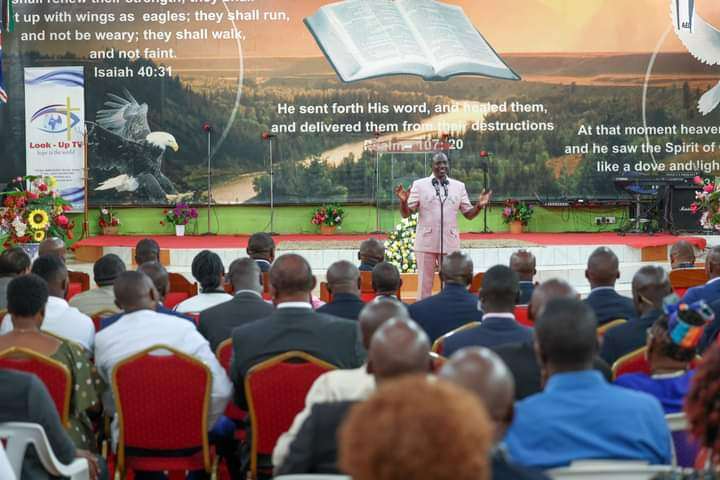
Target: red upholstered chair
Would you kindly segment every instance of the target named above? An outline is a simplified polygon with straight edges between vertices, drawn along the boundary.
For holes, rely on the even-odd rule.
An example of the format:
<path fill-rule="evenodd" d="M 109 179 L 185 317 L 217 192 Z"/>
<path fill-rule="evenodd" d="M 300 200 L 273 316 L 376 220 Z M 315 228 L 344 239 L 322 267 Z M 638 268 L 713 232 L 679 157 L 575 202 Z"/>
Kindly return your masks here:
<path fill-rule="evenodd" d="M 69 369 L 58 361 L 26 348 L 20 347 L 12 347 L 0 352 L 0 368 L 11 369 L 35 374 L 43 383 L 46 387 L 57 409 L 63 425 L 68 425 L 69 413 L 72 384 L 72 378 Z"/>
<path fill-rule="evenodd" d="M 68 271 L 68 275 L 69 283 L 68 290 L 66 296 L 66 300 L 70 300 L 73 296 L 90 289 L 90 276 L 86 273 L 82 272 Z"/>
<path fill-rule="evenodd" d="M 319 297 L 323 302 L 330 303 L 332 299 L 332 296 L 328 287 L 328 283 L 326 282 L 321 282 L 320 285 L 320 295 Z"/>
<path fill-rule="evenodd" d="M 515 307 L 514 312 L 513 312 L 518 323 L 525 326 L 529 327 L 533 327 L 535 325 L 530 320 L 528 314 L 528 305 L 519 305 Z"/>
<path fill-rule="evenodd" d="M 272 300 L 272 297 L 270 291 L 270 285 L 269 272 L 262 272 L 263 292 L 262 297 L 266 300 Z"/>
<path fill-rule="evenodd" d="M 184 300 L 198 294 L 198 288 L 197 284 L 189 282 L 182 274 L 171 272 L 168 273 L 169 283 L 169 290 L 165 298 L 164 303 L 164 307 L 171 309 Z"/>
<path fill-rule="evenodd" d="M 432 372 L 437 372 L 440 370 L 447 360 L 445 357 L 436 353 L 431 351 L 429 354 L 432 368 Z"/>
<path fill-rule="evenodd" d="M 209 446 L 207 416 L 210 398 L 212 376 L 209 368 L 200 361 L 164 345 L 155 345 L 120 361 L 112 371 L 112 389 L 119 423 L 119 437 L 117 451 L 117 471 L 123 476 L 127 470 L 172 471 L 198 470 L 213 471 L 214 455 Z M 130 456 L 125 453 L 127 447 L 157 450 L 197 449 L 197 453 L 191 453 L 186 456 Z"/>
<path fill-rule="evenodd" d="M 701 285 L 707 282 L 708 279 L 704 267 L 698 268 L 699 267 L 692 268 L 671 270 L 669 274 L 669 279 L 672 287 L 677 295 L 682 296 L 689 288 Z"/>
<path fill-rule="evenodd" d="M 605 334 L 610 328 L 621 325 L 628 321 L 625 319 L 617 319 L 606 323 L 602 326 L 598 327 L 596 332 L 598 337 L 600 338 L 604 337 Z"/>
<path fill-rule="evenodd" d="M 233 351 L 232 346 L 232 337 L 223 341 L 216 349 L 216 355 L 220 364 L 222 365 L 229 377 L 230 377 L 230 365 Z M 236 405 L 232 399 L 228 404 L 224 415 L 236 421 L 243 421 L 247 416 L 247 412 Z M 244 429 L 240 428 L 235 430 L 235 437 L 240 440 L 245 440 L 245 433 Z"/>
<path fill-rule="evenodd" d="M 650 374 L 650 367 L 645 357 L 645 354 L 647 347 L 644 346 L 621 357 L 615 361 L 612 367 L 613 380 L 624 374 L 631 373 L 645 373 Z"/>
<path fill-rule="evenodd" d="M 289 429 L 294 418 L 303 408 L 306 395 L 316 378 L 325 372 L 334 369 L 335 367 L 306 353 L 298 351 L 291 351 L 261 362 L 250 369 L 245 378 L 245 392 L 250 414 L 252 437 L 250 470 L 253 478 L 257 478 L 259 455 L 271 455 L 278 437 Z"/>
<path fill-rule="evenodd" d="M 361 283 L 360 290 L 361 290 L 360 297 L 363 302 L 368 302 L 372 301 L 375 297 L 375 293 L 372 287 L 372 271 L 361 271 L 360 274 Z"/>
<path fill-rule="evenodd" d="M 110 316 L 117 314 L 117 312 L 112 310 L 107 309 L 103 309 L 96 312 L 91 315 L 91 318 L 94 324 L 96 332 L 100 331 L 103 319 Z"/>
<path fill-rule="evenodd" d="M 482 286 L 483 276 L 484 278 L 484 272 L 480 272 L 475 274 L 472 280 L 471 284 L 469 288 L 469 292 L 474 294 L 478 294 Z"/>
<path fill-rule="evenodd" d="M 434 341 L 432 346 L 431 351 L 439 355 L 443 355 L 443 348 L 445 340 L 451 336 L 461 331 L 479 326 L 481 322 L 470 322 L 445 334 L 438 338 Z"/>

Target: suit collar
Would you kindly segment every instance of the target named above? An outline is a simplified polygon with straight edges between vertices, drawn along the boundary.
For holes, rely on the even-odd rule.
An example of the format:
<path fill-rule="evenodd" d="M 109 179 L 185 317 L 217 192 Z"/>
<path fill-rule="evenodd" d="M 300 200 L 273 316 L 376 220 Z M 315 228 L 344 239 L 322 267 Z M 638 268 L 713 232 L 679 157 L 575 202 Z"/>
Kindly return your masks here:
<path fill-rule="evenodd" d="M 356 295 L 347 293 L 340 293 L 338 294 L 333 294 L 331 303 L 342 303 L 351 302 L 355 303 L 356 302 L 361 301 L 360 297 Z"/>

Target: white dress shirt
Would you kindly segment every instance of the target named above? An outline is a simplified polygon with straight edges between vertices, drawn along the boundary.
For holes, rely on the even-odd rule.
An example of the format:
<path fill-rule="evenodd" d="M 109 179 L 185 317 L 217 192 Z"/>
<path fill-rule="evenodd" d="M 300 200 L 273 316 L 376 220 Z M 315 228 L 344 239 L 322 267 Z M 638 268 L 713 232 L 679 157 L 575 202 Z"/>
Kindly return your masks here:
<path fill-rule="evenodd" d="M 231 300 L 233 297 L 227 293 L 221 292 L 213 292 L 209 293 L 200 293 L 181 302 L 175 306 L 174 310 L 180 313 L 197 313 L 221 303 Z"/>
<path fill-rule="evenodd" d="M 55 335 L 72 341 L 78 343 L 89 351 L 93 351 L 95 336 L 95 331 L 94 324 L 91 318 L 81 312 L 76 308 L 69 305 L 67 301 L 62 298 L 51 296 L 48 299 L 44 318 L 41 329 Z M 6 334 L 14 328 L 9 314 L 6 314 L 0 326 L 0 334 Z"/>
<path fill-rule="evenodd" d="M 212 428 L 224 411 L 232 393 L 232 385 L 224 370 L 211 350 L 207 341 L 197 330 L 194 324 L 178 317 L 158 313 L 151 310 L 141 310 L 126 314 L 108 327 L 97 333 L 95 347 L 95 364 L 101 376 L 110 386 L 112 369 L 123 359 L 155 344 L 165 344 L 201 361 L 210 369 L 212 376 L 210 403 L 208 414 L 208 428 Z M 114 413 L 114 404 L 111 397 L 112 393 L 108 392 L 103 403 L 109 411 Z M 113 421 L 113 438 L 117 436 L 116 421 Z"/>
<path fill-rule="evenodd" d="M 320 403 L 343 401 L 364 400 L 375 390 L 375 381 L 374 376 L 367 373 L 367 365 L 355 369 L 335 370 L 324 373 L 316 379 L 306 396 L 304 409 L 297 414 L 289 430 L 280 436 L 273 451 L 272 458 L 273 467 L 277 468 L 281 466 L 285 459 L 292 443 L 295 439 L 307 417 L 309 416 L 314 405 Z"/>

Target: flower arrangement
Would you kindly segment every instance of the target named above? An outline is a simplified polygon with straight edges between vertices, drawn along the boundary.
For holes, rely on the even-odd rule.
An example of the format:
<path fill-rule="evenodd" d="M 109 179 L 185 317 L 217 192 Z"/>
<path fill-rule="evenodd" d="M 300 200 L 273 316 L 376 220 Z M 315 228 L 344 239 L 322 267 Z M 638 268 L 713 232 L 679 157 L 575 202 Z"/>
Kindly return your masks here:
<path fill-rule="evenodd" d="M 720 231 L 720 191 L 714 183 L 705 180 L 697 175 L 694 179 L 694 183 L 699 186 L 703 186 L 701 191 L 696 192 L 696 199 L 690 206 L 690 210 L 692 214 L 702 213 L 700 220 L 700 224 L 706 229 L 712 229 Z"/>
<path fill-rule="evenodd" d="M 55 177 L 29 176 L 15 178 L 16 183 L 22 185 L 24 189 L 18 189 L 4 193 L 4 198 L 0 212 L 0 235 L 7 235 L 3 245 L 8 247 L 13 245 L 40 242 L 49 237 L 54 237 L 72 239 L 74 223 L 64 214 L 72 208 L 70 202 L 62 198 L 57 190 L 57 182 Z"/>
<path fill-rule="evenodd" d="M 417 220 L 418 214 L 414 214 L 402 220 L 390 234 L 385 243 L 385 261 L 391 263 L 396 266 L 401 273 L 413 273 L 417 271 L 416 260 L 414 250 L 414 242 L 416 234 Z"/>
<path fill-rule="evenodd" d="M 517 200 L 509 199 L 505 201 L 502 213 L 503 222 L 507 224 L 516 221 L 520 221 L 525 227 L 534 214 L 532 206 Z"/>
<path fill-rule="evenodd" d="M 106 207 L 100 208 L 100 216 L 98 221 L 98 225 L 104 229 L 110 227 L 118 227 L 121 223 L 120 218 L 110 209 Z"/>
<path fill-rule="evenodd" d="M 311 223 L 315 225 L 321 225 L 336 226 L 341 225 L 344 218 L 344 209 L 336 204 L 325 204 L 315 209 L 311 218 Z"/>
<path fill-rule="evenodd" d="M 170 224 L 178 226 L 179 225 L 187 225 L 192 220 L 198 218 L 198 212 L 196 208 L 184 203 L 180 203 L 175 205 L 172 209 L 167 209 L 163 211 L 165 218 L 161 223 L 161 225 Z"/>

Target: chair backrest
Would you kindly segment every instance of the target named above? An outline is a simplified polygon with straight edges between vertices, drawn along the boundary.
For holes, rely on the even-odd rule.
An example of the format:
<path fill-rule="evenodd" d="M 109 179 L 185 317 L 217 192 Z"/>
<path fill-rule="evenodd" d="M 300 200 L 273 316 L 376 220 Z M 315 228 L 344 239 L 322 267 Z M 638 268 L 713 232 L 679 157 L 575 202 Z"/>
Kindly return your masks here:
<path fill-rule="evenodd" d="M 645 356 L 645 354 L 647 347 L 644 346 L 621 357 L 613 363 L 612 367 L 613 381 L 623 374 L 632 373 L 650 373 L 650 367 Z"/>
<path fill-rule="evenodd" d="M 82 272 L 68 271 L 68 283 L 69 281 L 68 290 L 66 296 L 66 300 L 70 300 L 74 296 L 82 292 L 86 291 L 90 289 L 90 276 L 86 273 Z"/>
<path fill-rule="evenodd" d="M 532 321 L 530 321 L 528 311 L 528 305 L 518 305 L 514 307 L 513 313 L 516 319 L 516 321 L 522 325 L 529 327 L 533 327 L 534 325 Z"/>
<path fill-rule="evenodd" d="M 112 390 L 116 406 L 119 428 L 117 455 L 118 468 L 124 472 L 125 446 L 154 450 L 177 450 L 201 447 L 206 471 L 211 469 L 208 439 L 207 415 L 209 404 L 212 377 L 209 368 L 200 361 L 165 345 L 155 345 L 119 361 L 112 371 Z"/>
<path fill-rule="evenodd" d="M 669 465 L 649 465 L 645 462 L 637 461 L 618 461 L 604 460 L 594 461 L 577 461 L 572 463 L 569 467 L 557 468 L 545 471 L 545 474 L 554 480 L 605 480 L 609 479 L 618 480 L 649 480 L 660 473 L 671 472 L 673 467 Z"/>
<path fill-rule="evenodd" d="M 290 351 L 264 361 L 252 367 L 246 375 L 244 384 L 251 424 L 252 437 L 251 454 L 251 472 L 254 479 L 257 472 L 257 458 L 259 454 L 271 454 L 278 437 L 289 429 L 295 417 L 304 407 L 305 396 L 317 377 L 335 367 L 304 352 L 298 351 Z"/>
<path fill-rule="evenodd" d="M 598 327 L 596 331 L 598 337 L 603 337 L 608 330 L 613 327 L 626 323 L 628 321 L 625 319 L 617 319 L 606 323 Z"/>
<path fill-rule="evenodd" d="M 91 318 L 93 322 L 96 332 L 101 330 L 102 323 L 103 319 L 117 314 L 117 312 L 109 309 L 103 309 L 98 311 L 91 314 Z"/>
<path fill-rule="evenodd" d="M 67 465 L 61 463 L 57 458 L 54 453 L 43 428 L 38 424 L 18 422 L 9 422 L 0 424 L 0 440 L 7 440 L 5 451 L 15 476 L 19 479 L 26 450 L 28 445 L 33 444 L 36 453 L 41 463 L 47 472 L 54 476 L 68 478 L 75 480 L 89 480 L 89 466 L 86 459 L 77 458 L 71 463 Z"/>
<path fill-rule="evenodd" d="M 483 276 L 484 278 L 484 272 L 479 272 L 474 275 L 471 284 L 469 288 L 469 292 L 474 294 L 478 294 L 482 286 Z"/>
<path fill-rule="evenodd" d="M 263 292 L 263 298 L 267 300 L 271 299 L 270 290 L 270 283 L 269 272 L 262 272 Z"/>
<path fill-rule="evenodd" d="M 669 279 L 673 289 L 685 289 L 706 283 L 708 279 L 704 268 L 692 268 L 671 270 L 669 274 Z"/>
<path fill-rule="evenodd" d="M 429 354 L 433 372 L 436 372 L 440 370 L 447 360 L 448 359 L 439 354 L 431 351 Z"/>
<path fill-rule="evenodd" d="M 330 291 L 328 287 L 328 283 L 324 281 L 320 283 L 320 293 L 319 297 L 322 301 L 327 303 L 331 302 L 332 298 Z"/>
<path fill-rule="evenodd" d="M 419 278 L 417 273 L 401 273 L 402 284 L 401 288 L 402 298 L 414 301 L 418 300 L 416 298 Z M 433 295 L 439 292 L 442 287 L 439 275 L 436 271 L 433 276 L 432 293 Z M 397 298 L 400 298 L 399 294 Z"/>
<path fill-rule="evenodd" d="M 230 378 L 230 365 L 233 351 L 232 338 L 229 338 L 220 343 L 216 350 L 216 356 L 219 362 Z M 242 420 L 247 416 L 247 412 L 238 407 L 232 399 L 231 399 L 226 408 L 225 415 L 230 418 L 236 420 Z"/>
<path fill-rule="evenodd" d="M 362 301 L 366 303 L 372 301 L 376 295 L 374 290 L 372 286 L 372 271 L 360 271 L 360 297 Z M 401 287 L 401 288 L 397 290 L 396 295 L 399 300 L 401 297 L 401 292 L 405 289 Z M 322 284 L 321 286 L 321 296 L 322 294 Z"/>
<path fill-rule="evenodd" d="M 438 338 L 434 341 L 432 346 L 431 351 L 439 355 L 443 355 L 443 348 L 445 340 L 451 336 L 461 331 L 479 326 L 481 322 L 469 322 L 445 334 Z"/>
<path fill-rule="evenodd" d="M 164 306 L 171 309 L 176 305 L 184 300 L 198 294 L 198 287 L 196 283 L 191 282 L 186 279 L 184 275 L 174 272 L 168 272 L 169 286 L 169 290 L 164 300 Z"/>
<path fill-rule="evenodd" d="M 12 347 L 0 352 L 0 368 L 11 369 L 35 374 L 40 379 L 47 389 L 57 409 L 60 418 L 63 425 L 67 425 L 69 419 L 70 401 L 72 389 L 72 377 L 68 367 L 56 360 L 29 349 L 21 347 Z"/>

